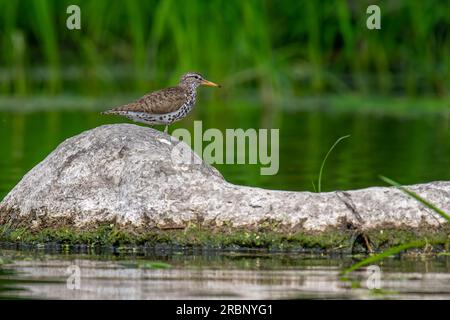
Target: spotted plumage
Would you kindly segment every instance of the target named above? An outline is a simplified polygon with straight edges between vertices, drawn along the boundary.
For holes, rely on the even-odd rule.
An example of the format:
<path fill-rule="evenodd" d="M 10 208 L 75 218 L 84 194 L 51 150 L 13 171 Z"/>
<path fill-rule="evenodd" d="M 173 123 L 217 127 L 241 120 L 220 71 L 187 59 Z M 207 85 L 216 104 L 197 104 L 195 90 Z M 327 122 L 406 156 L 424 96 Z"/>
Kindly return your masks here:
<path fill-rule="evenodd" d="M 164 124 L 166 133 L 169 125 L 185 117 L 193 108 L 196 102 L 196 90 L 200 85 L 213 86 L 218 86 L 218 85 L 203 78 L 200 74 L 192 72 L 188 72 L 181 77 L 178 86 L 168 88 L 152 92 L 131 103 L 103 112 L 101 114 L 114 114 L 124 116 L 134 121 L 151 125 Z"/>

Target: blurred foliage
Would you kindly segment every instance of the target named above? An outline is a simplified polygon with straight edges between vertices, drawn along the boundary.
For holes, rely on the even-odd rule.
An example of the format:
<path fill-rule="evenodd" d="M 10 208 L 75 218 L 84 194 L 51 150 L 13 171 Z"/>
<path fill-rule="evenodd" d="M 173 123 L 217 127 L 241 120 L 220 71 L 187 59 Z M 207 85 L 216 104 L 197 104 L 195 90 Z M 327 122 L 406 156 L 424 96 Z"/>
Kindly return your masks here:
<path fill-rule="evenodd" d="M 410 0 L 376 1 L 381 9 L 381 30 L 368 30 L 366 26 L 368 0 L 283 0 L 208 1 L 192 0 L 0 0 L 0 136 L 3 146 L 0 150 L 0 195 L 4 195 L 24 174 L 64 139 L 85 130 L 106 123 L 127 121 L 118 117 L 104 117 L 95 112 L 125 103 L 151 90 L 175 84 L 182 73 L 189 70 L 199 71 L 211 80 L 225 85 L 221 90 L 202 90 L 204 95 L 213 91 L 217 99 L 202 99 L 201 107 L 195 108 L 188 118 L 171 126 L 192 128 L 192 119 L 202 119 L 205 128 L 281 128 L 280 173 L 274 177 L 259 176 L 259 167 L 216 165 L 234 183 L 295 190 L 310 190 L 324 155 L 337 137 L 352 134 L 351 142 L 340 147 L 324 177 L 326 190 L 364 187 L 379 183 L 378 174 L 402 177 L 406 183 L 449 179 L 449 131 L 450 17 L 450 1 L 414 1 Z M 81 9 L 81 30 L 70 30 L 66 28 L 67 6 L 77 4 Z M 382 114 L 421 117 L 429 112 L 440 116 L 408 121 L 376 117 Z M 335 110 L 360 111 L 353 115 L 335 114 Z M 10 111 L 36 111 L 13 115 Z M 369 111 L 374 117 L 361 115 Z"/>
<path fill-rule="evenodd" d="M 101 95 L 117 92 L 140 92 L 176 82 L 180 74 L 188 70 L 198 70 L 213 80 L 220 81 L 229 87 L 256 88 L 265 100 L 281 95 L 304 95 L 327 92 L 333 93 L 356 92 L 371 94 L 406 94 L 410 96 L 427 95 L 445 96 L 449 94 L 450 48 L 449 32 L 450 20 L 449 1 L 432 0 L 426 1 L 377 1 L 382 13 L 382 30 L 367 30 L 366 25 L 366 9 L 373 1 L 332 0 L 321 1 L 299 0 L 286 1 L 260 0 L 233 1 L 213 0 L 206 1 L 146 0 L 0 0 L 0 95 L 26 95 L 32 93 L 53 94 L 70 91 L 92 95 Z M 75 3 L 81 7 L 81 30 L 67 30 L 66 25 L 66 7 Z"/>

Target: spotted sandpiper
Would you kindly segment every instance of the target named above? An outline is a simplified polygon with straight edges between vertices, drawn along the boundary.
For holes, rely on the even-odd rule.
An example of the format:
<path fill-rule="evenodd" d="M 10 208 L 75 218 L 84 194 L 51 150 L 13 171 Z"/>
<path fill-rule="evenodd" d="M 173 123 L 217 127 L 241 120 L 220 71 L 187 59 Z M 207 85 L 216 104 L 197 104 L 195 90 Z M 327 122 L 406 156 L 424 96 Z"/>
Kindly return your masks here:
<path fill-rule="evenodd" d="M 196 90 L 200 85 L 221 87 L 217 84 L 209 81 L 203 78 L 203 76 L 195 72 L 188 72 L 181 77 L 178 86 L 168 88 L 148 93 L 139 99 L 130 103 L 101 113 L 104 114 L 115 114 L 124 116 L 134 121 L 152 125 L 156 125 L 160 124 L 165 126 L 164 132 L 167 133 L 169 125 L 185 117 L 194 107 L 196 100 Z"/>

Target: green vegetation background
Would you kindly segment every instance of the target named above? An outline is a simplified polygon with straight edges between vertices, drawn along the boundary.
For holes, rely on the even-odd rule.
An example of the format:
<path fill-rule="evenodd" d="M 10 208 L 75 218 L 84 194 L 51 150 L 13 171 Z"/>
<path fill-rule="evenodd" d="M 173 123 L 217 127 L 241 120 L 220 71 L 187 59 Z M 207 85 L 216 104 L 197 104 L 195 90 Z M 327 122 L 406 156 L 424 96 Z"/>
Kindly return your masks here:
<path fill-rule="evenodd" d="M 334 150 L 325 170 L 324 190 L 359 188 L 382 184 L 377 175 L 382 174 L 406 184 L 450 179 L 450 89 L 448 80 L 450 72 L 450 0 L 415 1 L 411 0 L 382 1 L 356 0 L 246 0 L 242 1 L 210 0 L 0 0 L 0 168 L 0 199 L 4 196 L 25 174 L 65 139 L 102 124 L 129 121 L 125 118 L 101 116 L 98 112 L 134 100 L 149 91 L 176 83 L 181 73 L 190 70 L 200 71 L 208 78 L 223 85 L 221 89 L 200 89 L 199 105 L 187 118 L 170 126 L 192 129 L 194 120 L 202 120 L 203 128 L 280 128 L 280 172 L 275 176 L 260 176 L 260 165 L 216 165 L 226 178 L 233 183 L 285 190 L 311 190 L 324 156 L 338 137 L 350 134 L 350 138 Z M 367 30 L 367 6 L 375 3 L 381 7 L 381 30 Z M 67 6 L 77 4 L 81 9 L 81 30 L 70 30 L 66 28 Z"/>
<path fill-rule="evenodd" d="M 230 87 L 256 88 L 264 99 L 280 96 L 354 92 L 378 95 L 406 95 L 412 97 L 421 95 L 444 97 L 449 95 L 448 77 L 450 69 L 450 1 L 431 0 L 425 1 L 398 0 L 394 1 L 298 0 L 286 1 L 258 0 L 234 1 L 211 0 L 207 1 L 91 0 L 0 0 L 0 94 L 22 96 L 35 93 L 54 94 L 67 91 L 91 95 L 103 95 L 118 92 L 143 92 L 177 80 L 180 74 L 187 70 L 198 70 L 222 80 Z M 77 3 L 81 8 L 82 30 L 74 31 L 66 29 L 66 7 Z M 382 29 L 374 31 L 366 28 L 367 6 L 376 3 L 381 7 Z"/>

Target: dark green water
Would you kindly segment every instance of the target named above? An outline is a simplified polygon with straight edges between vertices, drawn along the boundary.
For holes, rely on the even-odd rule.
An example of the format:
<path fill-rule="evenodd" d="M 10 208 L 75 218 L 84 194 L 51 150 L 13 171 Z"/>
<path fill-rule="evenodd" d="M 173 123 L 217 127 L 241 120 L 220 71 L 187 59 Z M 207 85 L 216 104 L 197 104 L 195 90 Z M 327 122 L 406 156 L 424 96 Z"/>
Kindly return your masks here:
<path fill-rule="evenodd" d="M 258 299 L 279 298 L 410 298 L 414 299 L 435 298 L 450 299 L 449 256 L 420 259 L 398 258 L 385 260 L 381 265 L 383 283 L 380 290 L 367 289 L 367 272 L 363 270 L 351 274 L 349 281 L 343 281 L 339 275 L 340 271 L 356 261 L 344 256 L 326 257 L 298 254 L 280 254 L 229 252 L 155 252 L 125 255 L 88 253 L 84 254 L 63 254 L 59 252 L 10 250 L 0 249 L 0 297 L 26 298 L 101 299 L 216 298 Z M 416 113 L 392 114 L 375 110 L 368 112 L 345 112 L 333 105 L 314 105 L 306 109 L 289 107 L 269 108 L 250 103 L 213 103 L 207 100 L 189 117 L 173 126 L 171 130 L 184 127 L 192 131 L 194 119 L 203 121 L 203 128 L 217 128 L 223 131 L 228 128 L 280 128 L 280 170 L 275 176 L 260 176 L 260 165 L 222 165 L 216 166 L 231 183 L 287 190 L 313 190 L 311 180 L 316 180 L 321 161 L 331 145 L 341 136 L 352 135 L 338 146 L 328 159 L 323 179 L 323 190 L 360 188 L 383 184 L 377 176 L 381 174 L 407 184 L 450 179 L 450 122 L 448 116 L 435 113 Z M 50 110 L 32 107 L 23 112 L 20 101 L 14 106 L 2 106 L 0 113 L 0 199 L 21 179 L 25 173 L 42 160 L 62 141 L 85 130 L 107 123 L 129 122 L 123 118 L 101 116 L 98 111 L 119 103 L 107 101 L 101 103 L 91 102 L 88 106 L 78 107 L 72 102 L 53 105 Z M 67 267 L 77 265 L 82 273 L 80 290 L 67 289 Z M 168 269 L 154 269 L 145 267 L 151 260 L 169 264 Z"/>
<path fill-rule="evenodd" d="M 288 108 L 276 110 L 268 110 L 255 104 L 231 104 L 214 105 L 205 101 L 190 117 L 172 126 L 171 130 L 182 127 L 192 130 L 194 120 L 202 120 L 204 129 L 217 128 L 223 131 L 228 128 L 280 128 L 279 173 L 273 176 L 260 176 L 260 165 L 216 165 L 228 181 L 239 184 L 286 190 L 313 190 L 311 180 L 316 180 L 322 159 L 336 139 L 344 135 L 352 135 L 349 139 L 343 141 L 333 152 L 328 160 L 323 178 L 323 190 L 350 189 L 383 184 L 377 176 L 382 174 L 405 184 L 409 184 L 439 180 L 450 180 L 450 120 L 438 114 L 424 115 L 409 114 L 390 116 L 375 113 L 339 112 L 333 109 L 333 105 L 322 108 L 318 107 L 305 111 Z M 51 111 L 30 111 L 24 112 L 0 111 L 0 197 L 4 196 L 21 178 L 25 173 L 43 159 L 60 143 L 67 138 L 103 124 L 128 121 L 120 117 L 99 115 L 99 110 L 107 108 L 108 103 L 104 101 L 105 107 L 98 105 L 95 111 L 79 110 L 75 107 L 63 109 L 57 107 Z"/>

